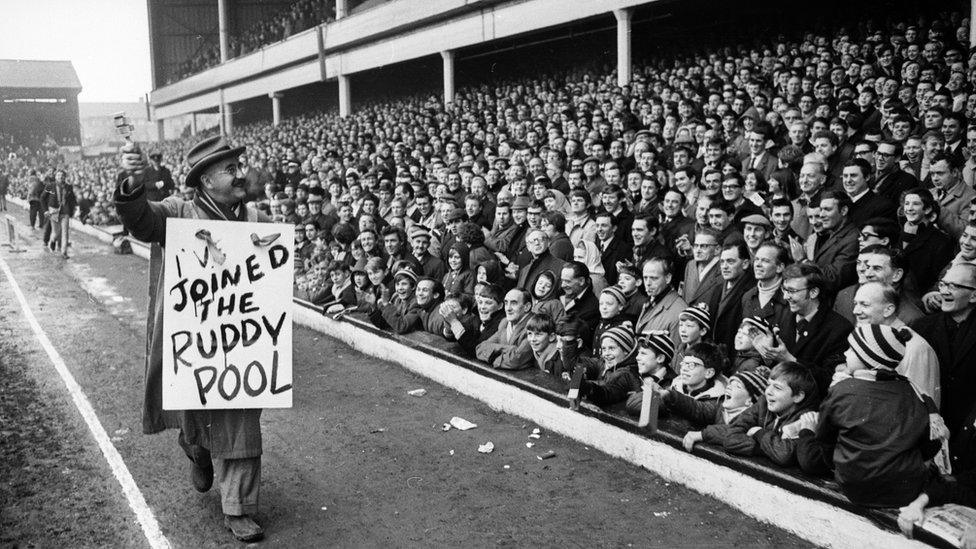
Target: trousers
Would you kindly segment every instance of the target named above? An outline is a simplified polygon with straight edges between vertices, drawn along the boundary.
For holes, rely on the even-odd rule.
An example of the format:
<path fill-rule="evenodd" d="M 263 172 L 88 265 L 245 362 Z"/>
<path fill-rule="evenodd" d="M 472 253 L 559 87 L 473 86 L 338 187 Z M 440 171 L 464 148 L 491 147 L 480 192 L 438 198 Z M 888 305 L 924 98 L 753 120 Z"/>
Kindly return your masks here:
<path fill-rule="evenodd" d="M 259 496 L 261 469 L 261 457 L 234 459 L 211 459 L 210 451 L 200 445 L 187 444 L 181 430 L 179 438 L 179 443 L 190 460 L 200 467 L 206 467 L 209 463 L 214 469 L 214 482 L 217 486 L 220 493 L 222 510 L 225 515 L 235 516 L 250 515 L 257 513 Z"/>
<path fill-rule="evenodd" d="M 34 200 L 29 202 L 29 220 L 31 228 L 35 228 L 35 223 L 39 229 L 44 223 L 44 215 L 41 208 L 41 204 L 39 200 Z"/>

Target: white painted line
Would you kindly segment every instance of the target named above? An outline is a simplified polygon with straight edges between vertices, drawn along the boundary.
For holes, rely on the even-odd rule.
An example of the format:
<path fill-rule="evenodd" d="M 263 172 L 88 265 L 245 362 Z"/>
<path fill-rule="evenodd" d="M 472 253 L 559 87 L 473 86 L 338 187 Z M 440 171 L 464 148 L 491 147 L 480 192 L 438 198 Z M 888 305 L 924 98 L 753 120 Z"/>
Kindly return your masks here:
<path fill-rule="evenodd" d="M 134 512 L 151 547 L 155 549 L 167 549 L 172 546 L 163 534 L 157 521 L 119 453 L 111 441 L 89 401 L 78 384 L 32 312 L 6 261 L 0 256 L 0 264 L 19 302 L 25 317 L 42 347 L 65 384 L 78 410 L 98 444 L 110 467 L 113 474 L 120 484 L 130 507 Z"/>

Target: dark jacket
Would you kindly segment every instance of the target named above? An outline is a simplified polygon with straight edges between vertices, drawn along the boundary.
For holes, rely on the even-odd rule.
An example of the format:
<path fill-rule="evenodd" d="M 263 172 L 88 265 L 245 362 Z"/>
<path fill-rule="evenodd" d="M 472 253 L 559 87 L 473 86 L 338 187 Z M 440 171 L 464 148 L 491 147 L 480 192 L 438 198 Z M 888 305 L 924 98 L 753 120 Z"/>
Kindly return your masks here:
<path fill-rule="evenodd" d="M 708 303 L 712 322 L 710 333 L 712 340 L 717 344 L 724 345 L 729 356 L 734 355 L 733 341 L 743 318 L 742 309 L 742 298 L 748 290 L 755 287 L 756 283 L 750 269 L 733 282 L 731 287 L 726 288 L 726 283 L 723 279 L 719 289 L 712 294 L 712 300 Z"/>
<path fill-rule="evenodd" d="M 744 293 L 742 299 L 742 318 L 747 318 L 757 316 L 764 319 L 773 327 L 781 327 L 790 313 L 789 306 L 783 295 L 782 288 L 778 289 L 776 293 L 764 307 L 760 306 L 758 290 L 758 286 L 755 285 Z"/>
<path fill-rule="evenodd" d="M 869 220 L 875 218 L 883 218 L 895 221 L 896 207 L 894 202 L 869 190 L 869 191 L 850 207 L 849 218 L 852 224 L 856 227 L 860 227 Z"/>
<path fill-rule="evenodd" d="M 859 247 L 858 242 L 858 229 L 849 221 L 845 221 L 842 226 L 831 231 L 827 237 L 823 239 L 823 233 L 818 236 L 814 256 L 814 263 L 821 267 L 827 283 L 827 293 L 831 296 L 841 289 L 856 282 L 856 260 Z"/>
<path fill-rule="evenodd" d="M 796 420 L 804 413 L 815 409 L 816 395 L 805 395 L 805 399 L 790 412 L 782 417 L 769 411 L 764 397 L 732 421 L 724 445 L 725 450 L 731 454 L 749 456 L 764 455 L 778 465 L 784 466 L 795 464 L 797 457 L 797 439 L 783 439 L 783 427 Z M 760 427 L 759 431 L 750 436 L 746 433 L 753 427 Z"/>
<path fill-rule="evenodd" d="M 724 395 L 716 399 L 700 400 L 676 391 L 669 391 L 663 402 L 671 412 L 688 420 L 694 429 L 700 430 L 702 434 L 702 442 L 723 447 L 730 431 L 730 424 L 726 422 L 726 415 L 723 408 L 723 404 L 726 398 Z"/>
<path fill-rule="evenodd" d="M 797 361 L 808 366 L 816 379 L 821 397 L 825 395 L 836 366 L 845 362 L 844 353 L 848 347 L 847 338 L 853 329 L 852 324 L 831 309 L 822 305 L 802 333 L 797 333 L 797 323 L 795 314 L 787 315 L 779 334 L 788 351 L 796 357 Z"/>
<path fill-rule="evenodd" d="M 77 200 L 72 186 L 66 183 L 59 188 L 57 183 L 52 183 L 44 188 L 40 197 L 42 208 L 47 214 L 50 210 L 57 210 L 58 216 L 62 216 L 73 217 L 77 208 Z"/>
<path fill-rule="evenodd" d="M 935 407 L 929 398 L 926 406 L 904 377 L 880 373 L 877 380 L 854 378 L 846 379 L 835 384 L 820 409 L 817 433 L 805 430 L 800 433 L 799 456 L 800 466 L 807 471 L 819 474 L 831 468 L 844 494 L 855 504 L 873 507 L 899 507 L 909 504 L 920 492 L 928 477 L 925 462 L 937 453 L 941 442 L 929 440 L 929 414 Z"/>
<path fill-rule="evenodd" d="M 629 232 L 626 238 L 616 235 L 611 240 L 601 252 L 601 262 L 604 268 L 608 285 L 612 285 L 616 284 L 618 278 L 616 264 L 620 261 L 630 260 L 632 256 L 632 246 L 629 241 Z M 597 243 L 598 247 L 602 247 L 602 243 L 598 239 Z"/>
<path fill-rule="evenodd" d="M 574 254 L 574 247 L 568 236 L 564 233 L 560 232 L 550 241 L 549 250 L 550 254 L 554 257 L 565 262 L 572 261 Z"/>
<path fill-rule="evenodd" d="M 898 167 L 896 170 L 886 175 L 877 178 L 872 191 L 896 204 L 901 201 L 901 194 L 906 191 L 920 185 L 920 181 L 911 174 Z"/>
<path fill-rule="evenodd" d="M 584 376 L 580 388 L 580 398 L 584 398 L 598 406 L 605 407 L 620 403 L 626 400 L 629 393 L 641 389 L 641 379 L 633 356 L 627 357 L 619 364 L 610 369 L 605 369 L 602 360 L 594 358 L 579 356 L 579 349 L 566 350 L 563 355 L 564 367 L 567 371 L 574 371 L 578 368 L 585 368 Z"/>
<path fill-rule="evenodd" d="M 525 289 L 531 292 L 535 286 L 536 280 L 540 274 L 548 270 L 554 273 L 560 273 L 565 262 L 551 255 L 548 250 L 544 250 L 538 257 L 531 259 L 529 263 L 519 268 L 516 285 L 519 288 Z"/>
<path fill-rule="evenodd" d="M 957 325 L 948 314 L 940 312 L 925 316 L 913 323 L 911 327 L 932 346 L 939 360 L 940 372 L 940 383 L 942 388 L 941 405 L 941 413 L 953 438 L 964 427 L 966 419 L 970 412 L 976 390 L 976 309 L 962 322 Z"/>
<path fill-rule="evenodd" d="M 925 224 L 919 227 L 916 234 L 901 233 L 900 240 L 907 270 L 911 274 L 912 281 L 919 294 L 923 294 L 933 288 L 936 283 L 942 268 L 946 266 L 952 258 L 956 243 L 952 241 L 951 237 L 936 226 Z"/>

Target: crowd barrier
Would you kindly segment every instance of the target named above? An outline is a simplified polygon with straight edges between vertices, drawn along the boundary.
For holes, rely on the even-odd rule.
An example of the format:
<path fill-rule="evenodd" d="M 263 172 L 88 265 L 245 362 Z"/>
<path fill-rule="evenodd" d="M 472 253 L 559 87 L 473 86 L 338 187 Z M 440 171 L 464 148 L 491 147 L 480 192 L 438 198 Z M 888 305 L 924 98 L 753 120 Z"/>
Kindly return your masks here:
<path fill-rule="evenodd" d="M 903 547 L 952 547 L 941 539 L 921 531 L 915 541 L 904 538 L 898 531 L 895 511 L 868 509 L 851 504 L 832 482 L 803 475 L 798 469 L 783 469 L 762 458 L 742 458 L 699 443 L 691 454 L 683 449 L 682 436 L 688 427 L 679 419 L 663 419 L 655 433 L 639 427 L 634 419 L 583 402 L 577 410 L 571 410 L 562 383 L 542 371 L 500 371 L 461 356 L 456 346 L 423 331 L 402 336 L 378 329 L 361 316 L 349 315 L 338 321 L 324 315 L 320 306 L 295 298 L 295 323 L 341 341 L 369 356 L 393 362 L 415 373 L 485 403 L 495 410 L 521 417 L 545 429 L 567 437 L 724 502 L 757 519 L 776 526 L 821 546 L 857 549 Z M 111 245 L 121 235 L 117 233 L 73 220 L 70 227 Z M 137 256 L 149 259 L 149 245 L 126 236 Z M 26 208 L 26 202 L 13 198 L 12 202 Z"/>

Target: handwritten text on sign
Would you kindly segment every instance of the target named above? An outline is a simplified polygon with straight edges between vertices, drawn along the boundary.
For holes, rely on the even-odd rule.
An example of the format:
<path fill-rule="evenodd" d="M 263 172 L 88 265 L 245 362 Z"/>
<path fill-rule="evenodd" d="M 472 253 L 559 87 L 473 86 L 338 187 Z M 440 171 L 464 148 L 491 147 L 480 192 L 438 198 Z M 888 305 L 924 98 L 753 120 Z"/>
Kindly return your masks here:
<path fill-rule="evenodd" d="M 163 408 L 167 410 L 264 408 L 286 408 L 292 406 L 292 289 L 294 273 L 294 225 L 168 218 L 166 232 L 163 361 Z"/>

